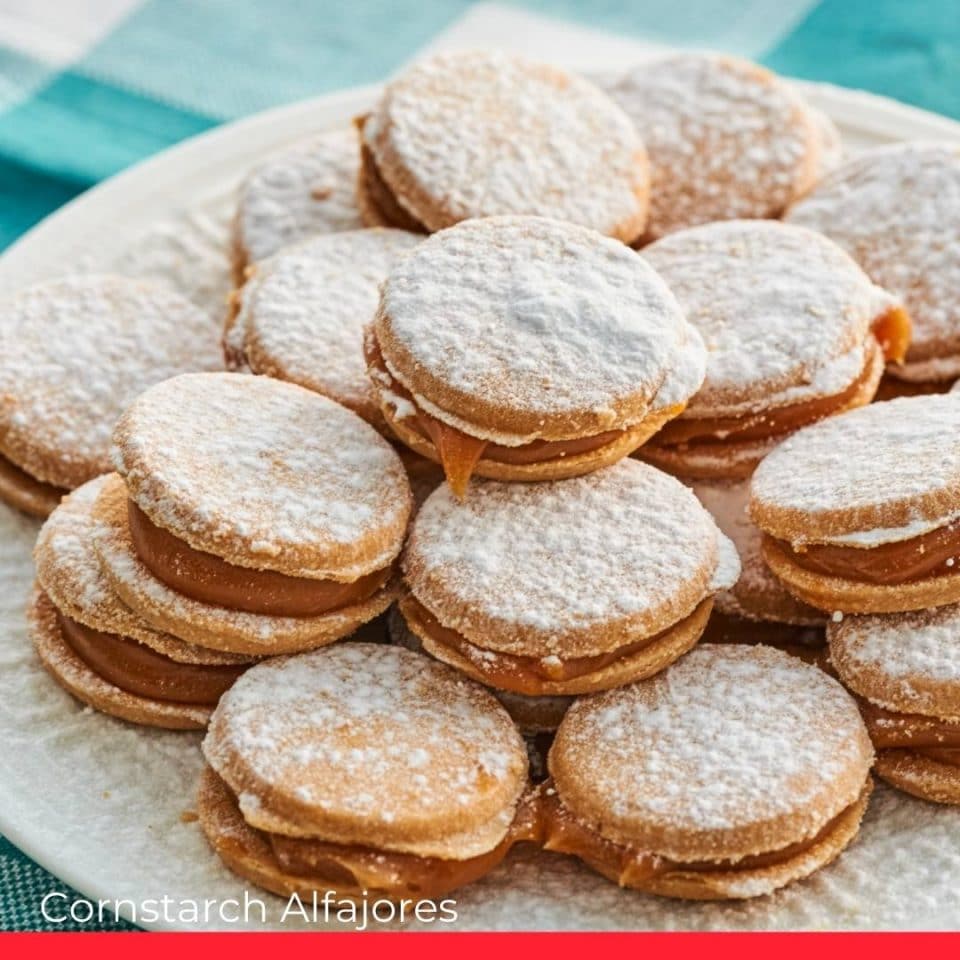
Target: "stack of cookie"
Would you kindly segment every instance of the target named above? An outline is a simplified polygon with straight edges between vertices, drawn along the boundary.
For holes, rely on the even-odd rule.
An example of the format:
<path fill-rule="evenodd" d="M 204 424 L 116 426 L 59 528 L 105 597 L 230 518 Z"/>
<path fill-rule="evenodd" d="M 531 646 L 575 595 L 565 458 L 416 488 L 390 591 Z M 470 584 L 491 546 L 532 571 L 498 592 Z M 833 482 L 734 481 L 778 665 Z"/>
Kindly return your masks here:
<path fill-rule="evenodd" d="M 575 856 L 619 885 L 686 899 L 746 898 L 768 893 L 831 862 L 856 836 L 872 787 L 870 768 L 919 797 L 960 801 L 959 573 L 953 573 L 960 508 L 960 464 L 940 439 L 960 427 L 960 396 L 925 396 L 869 405 L 878 393 L 939 393 L 959 371 L 960 338 L 950 313 L 960 282 L 950 211 L 960 198 L 958 152 L 937 145 L 899 147 L 843 163 L 836 129 L 777 76 L 749 62 L 697 53 L 667 58 L 599 83 L 500 52 L 467 52 L 424 60 L 391 82 L 355 130 L 322 134 L 269 159 L 243 182 L 234 224 L 232 297 L 222 341 L 226 373 L 211 370 L 179 312 L 168 310 L 184 337 L 171 344 L 158 321 L 137 397 L 126 379 L 51 416 L 36 399 L 49 392 L 22 345 L 6 377 L 0 494 L 36 512 L 86 480 L 51 516 L 38 541 L 33 636 L 44 665 L 78 698 L 127 720 L 179 728 L 208 726 L 199 818 L 212 847 L 235 872 L 277 893 L 439 897 L 493 870 L 519 841 Z M 78 293 L 56 287 L 26 295 L 12 317 L 71 309 Z M 393 644 L 340 643 L 389 608 Z M 95 426 L 96 456 L 68 444 L 70 417 Z M 534 786 L 521 732 L 544 748 Z M 90 348 L 108 312 L 99 306 L 79 349 Z"/>

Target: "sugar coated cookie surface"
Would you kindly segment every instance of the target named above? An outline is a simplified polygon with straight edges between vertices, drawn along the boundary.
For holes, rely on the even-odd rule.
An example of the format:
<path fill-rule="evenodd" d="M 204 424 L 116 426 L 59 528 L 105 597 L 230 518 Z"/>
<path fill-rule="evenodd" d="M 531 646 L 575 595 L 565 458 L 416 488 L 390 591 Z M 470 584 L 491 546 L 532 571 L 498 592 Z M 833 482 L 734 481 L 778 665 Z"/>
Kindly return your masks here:
<path fill-rule="evenodd" d="M 354 129 L 330 130 L 271 155 L 247 175 L 240 189 L 236 218 L 234 223 L 237 266 L 260 261 L 271 256 L 285 246 L 302 241 L 315 235 L 360 229 L 363 225 L 354 195 L 359 167 L 359 147 Z"/>
<path fill-rule="evenodd" d="M 328 841 L 461 859 L 488 851 L 504 839 L 526 780 L 527 760 L 522 738 L 493 696 L 445 666 L 399 647 L 355 643 L 262 664 L 248 672 L 220 702 L 203 746 L 207 760 L 238 796 L 241 811 L 249 825 L 293 836 L 320 836 Z"/>
<path fill-rule="evenodd" d="M 390 228 L 342 232 L 318 237 L 283 251 L 262 264 L 242 289 L 242 303 L 237 325 L 242 328 L 243 352 L 251 371 L 300 384 L 340 402 L 383 429 L 382 418 L 368 378 L 363 355 L 363 329 L 376 313 L 380 286 L 395 263 L 423 237 Z"/>
<path fill-rule="evenodd" d="M 730 57 L 690 53 L 647 61 L 603 86 L 615 101 L 620 104 L 636 126 L 649 152 L 651 171 L 650 217 L 646 235 L 650 240 L 677 229 L 715 220 L 776 217 L 813 182 L 819 170 L 820 132 L 806 105 L 781 79 L 756 64 Z"/>
<path fill-rule="evenodd" d="M 843 250 L 820 234 L 772 221 L 738 220 L 710 224 L 677 232 L 645 248 L 643 254 L 675 294 L 689 321 L 700 331 L 708 350 L 706 379 L 681 418 L 731 416 L 837 394 L 854 382 L 867 363 L 871 326 L 898 303 L 893 297 L 875 285 Z"/>
<path fill-rule="evenodd" d="M 123 408 L 147 386 L 185 371 L 222 369 L 217 331 L 206 314 L 183 297 L 153 282 L 101 275 L 67 277 L 35 285 L 20 292 L 0 308 L 0 453 L 36 479 L 70 489 L 110 469 L 110 433 Z"/>
<path fill-rule="evenodd" d="M 403 465 L 388 443 L 351 411 L 304 388 L 268 378 L 220 374 L 185 375 L 162 383 L 142 394 L 124 413 L 114 435 L 114 457 L 136 503 L 156 525 L 171 531 L 196 550 L 209 552 L 239 566 L 259 566 L 299 577 L 348 579 L 388 564 L 398 552 L 411 507 L 411 495 Z"/>
<path fill-rule="evenodd" d="M 600 824 L 603 835 L 679 861 L 735 859 L 810 838 L 861 796 L 874 755 L 854 700 L 824 672 L 784 653 L 765 647 L 701 645 L 655 678 L 576 702 L 565 716 L 550 755 L 550 771 L 565 805 L 586 823 Z"/>
<path fill-rule="evenodd" d="M 532 214 L 568 220 L 630 242 L 642 232 L 646 219 L 648 183 L 647 158 L 641 139 L 623 111 L 591 83 L 565 71 L 502 52 L 476 51 L 441 54 L 416 64 L 387 85 L 380 103 L 364 124 L 363 140 L 394 203 L 430 233 L 469 218 L 509 214 Z"/>
<path fill-rule="evenodd" d="M 481 482 L 461 505 L 446 487 L 433 493 L 418 513 L 404 557 L 405 577 L 415 596 L 447 625 L 488 649 L 530 656 L 583 656 L 604 652 L 628 638 L 651 635 L 685 617 L 707 596 L 734 583 L 739 569 L 734 550 L 690 491 L 674 479 L 638 461 L 628 460 L 575 480 L 529 485 Z"/>
<path fill-rule="evenodd" d="M 584 228 L 538 217 L 504 217 L 466 222 L 427 239 L 396 267 L 385 284 L 374 329 L 390 373 L 415 396 L 417 404 L 435 417 L 478 437 L 514 446 L 540 438 L 559 439 L 623 427 L 642 420 L 651 410 L 684 403 L 702 382 L 705 360 L 704 347 L 662 279 L 633 250 Z"/>
<path fill-rule="evenodd" d="M 788 211 L 788 221 L 821 231 L 846 249 L 876 282 L 904 300 L 914 324 L 914 335 L 905 366 L 892 366 L 892 375 L 918 381 L 948 380 L 960 375 L 960 253 L 960 148 L 956 144 L 919 142 L 877 148 L 852 158 L 830 174 Z"/>
<path fill-rule="evenodd" d="M 793 435 L 763 460 L 752 481 L 750 513 L 762 529 L 794 544 L 830 542 L 868 547 L 921 535 L 960 514 L 960 448 L 946 440 L 960 432 L 960 395 L 947 394 L 898 399 L 870 405 L 815 424 Z"/>

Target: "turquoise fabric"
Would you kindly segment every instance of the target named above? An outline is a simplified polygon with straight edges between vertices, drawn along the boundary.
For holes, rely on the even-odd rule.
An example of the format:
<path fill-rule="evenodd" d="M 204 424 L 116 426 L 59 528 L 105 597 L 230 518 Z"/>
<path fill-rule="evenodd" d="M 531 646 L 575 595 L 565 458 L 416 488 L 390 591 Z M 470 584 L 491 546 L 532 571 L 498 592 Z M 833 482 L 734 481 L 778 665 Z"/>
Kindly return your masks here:
<path fill-rule="evenodd" d="M 471 6 L 466 0 L 354 0 L 348 3 L 312 3 L 296 0 L 146 0 L 68 68 L 56 72 L 18 50 L 0 46 L 0 249 L 76 194 L 134 162 L 223 121 L 295 99 L 381 79 Z M 527 0 L 527 8 L 631 36 L 752 55 L 783 73 L 867 89 L 960 118 L 960 18 L 955 0 L 906 3 L 901 0 L 643 0 Z M 49 890 L 71 891 L 0 837 L 0 930 L 77 928 L 73 924 L 47 925 L 39 911 L 40 898 Z M 780 16 L 790 21 L 773 45 L 759 50 L 763 27 Z"/>

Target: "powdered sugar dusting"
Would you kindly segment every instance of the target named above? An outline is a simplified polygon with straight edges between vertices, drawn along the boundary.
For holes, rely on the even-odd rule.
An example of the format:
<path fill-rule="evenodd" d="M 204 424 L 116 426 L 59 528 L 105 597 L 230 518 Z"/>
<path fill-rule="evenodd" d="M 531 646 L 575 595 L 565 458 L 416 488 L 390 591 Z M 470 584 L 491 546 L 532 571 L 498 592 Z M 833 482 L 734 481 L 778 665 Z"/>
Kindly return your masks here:
<path fill-rule="evenodd" d="M 264 664 L 247 672 L 221 700 L 203 747 L 210 764 L 237 789 L 261 795 L 255 783 L 276 797 L 295 791 L 297 800 L 318 812 L 367 824 L 372 837 L 379 826 L 413 818 L 421 824 L 464 810 L 478 812 L 483 821 L 508 808 L 504 834 L 515 802 L 525 782 L 527 762 L 522 740 L 505 711 L 490 694 L 445 666 L 402 648 L 354 642 Z"/>
<path fill-rule="evenodd" d="M 243 308 L 236 327 L 244 326 L 246 359 L 254 372 L 279 376 L 324 394 L 344 404 L 370 420 L 376 418 L 377 404 L 372 395 L 363 355 L 363 327 L 372 320 L 378 303 L 380 286 L 397 260 L 423 238 L 400 230 L 372 229 L 337 233 L 318 237 L 283 252 L 263 263 L 243 289 Z"/>
<path fill-rule="evenodd" d="M 648 236 L 657 237 L 676 229 L 721 219 L 777 216 L 815 176 L 813 163 L 819 135 L 804 103 L 778 78 L 752 63 L 705 54 L 690 53 L 646 61 L 624 76 L 603 85 L 612 98 L 622 106 L 636 126 L 648 150 L 651 167 L 651 204 Z"/>
<path fill-rule="evenodd" d="M 230 374 L 180 376 L 148 390 L 129 407 L 116 429 L 115 461 L 139 506 L 159 525 L 174 531 L 197 549 L 212 551 L 239 565 L 278 569 L 295 576 L 348 578 L 385 566 L 398 554 L 412 499 L 402 463 L 392 448 L 356 415 L 312 391 L 271 379 Z"/>
<path fill-rule="evenodd" d="M 752 479 L 752 499 L 755 504 L 773 504 L 777 510 L 791 510 L 816 517 L 830 511 L 849 516 L 848 529 L 834 529 L 832 537 L 858 533 L 856 510 L 875 511 L 910 503 L 920 497 L 939 496 L 944 504 L 954 503 L 960 490 L 960 446 L 949 439 L 960 434 L 960 395 L 947 394 L 896 399 L 844 413 L 806 428 L 789 437 L 763 460 Z M 948 511 L 941 509 L 931 514 L 919 511 L 898 525 L 907 538 L 924 531 L 924 524 L 943 525 Z M 794 542 L 803 543 L 806 535 L 798 531 Z M 863 530 L 874 529 L 875 521 Z"/>
<path fill-rule="evenodd" d="M 914 324 L 913 340 L 907 356 L 908 362 L 932 360 L 941 355 L 960 353 L 960 254 L 960 149 L 955 144 L 916 142 L 878 148 L 865 152 L 835 170 L 789 211 L 788 220 L 823 232 L 845 248 L 876 282 L 904 299 Z"/>
<path fill-rule="evenodd" d="M 662 837 L 666 848 L 655 851 L 670 856 L 674 839 L 687 832 L 735 831 L 785 816 L 809 820 L 797 840 L 814 832 L 859 795 L 873 758 L 855 702 L 834 679 L 812 666 L 772 648 L 702 644 L 652 679 L 575 702 L 562 724 L 554 750 L 563 750 L 565 770 L 575 764 L 578 779 L 591 783 L 591 806 L 609 810 L 609 821 L 599 828 L 607 835 L 616 835 L 618 824 L 642 824 Z M 557 779 L 557 788 L 567 801 L 563 782 Z M 717 837 L 718 854 L 724 842 Z"/>
<path fill-rule="evenodd" d="M 622 239 L 631 240 L 642 229 L 647 183 L 647 166 L 643 145 L 628 117 L 598 89 L 580 77 L 503 52 L 477 51 L 441 55 L 416 64 L 388 86 L 379 107 L 369 118 L 363 135 L 388 183 L 390 170 L 384 156 L 394 156 L 415 185 L 431 201 L 430 206 L 414 202 L 406 192 L 395 191 L 399 202 L 432 231 L 468 218 L 512 214 L 552 216 L 616 235 L 632 222 L 637 227 Z"/>
<path fill-rule="evenodd" d="M 838 359 L 852 357 L 854 364 L 845 363 L 838 386 L 842 390 L 860 374 L 863 364 L 862 346 L 874 321 L 897 304 L 895 299 L 875 285 L 839 246 L 814 232 L 773 221 L 741 220 L 710 224 L 674 233 L 644 249 L 643 253 L 677 297 L 689 321 L 697 327 L 706 341 L 708 361 L 705 382 L 682 416 L 689 417 L 724 416 L 746 407 L 769 408 L 818 396 L 822 379 L 829 388 L 832 368 Z M 790 389 L 787 399 L 779 395 Z"/>
<path fill-rule="evenodd" d="M 443 612 L 443 622 L 469 637 L 482 633 L 484 648 L 539 656 L 564 655 L 591 643 L 588 633 L 599 625 L 620 625 L 639 636 L 667 627 L 686 615 L 714 589 L 731 586 L 739 569 L 727 554 L 721 583 L 710 584 L 719 566 L 719 530 L 691 492 L 674 479 L 638 461 L 627 460 L 584 477 L 536 485 L 478 482 L 461 505 L 444 486 L 431 494 L 416 517 L 404 559 L 405 577 L 414 594 L 430 610 Z"/>
<path fill-rule="evenodd" d="M 462 395 L 545 415 L 607 410 L 611 424 L 617 408 L 638 395 L 653 399 L 670 371 L 688 352 L 695 367 L 702 362 L 702 344 L 690 331 L 678 304 L 659 276 L 632 249 L 580 227 L 540 218 L 503 217 L 464 223 L 427 239 L 399 264 L 385 283 L 379 323 L 400 343 L 414 364 Z"/>
<path fill-rule="evenodd" d="M 126 404 L 148 385 L 184 371 L 222 369 L 217 328 L 202 310 L 159 284 L 115 276 L 91 275 L 65 278 L 36 285 L 19 293 L 0 310 L 0 429 L 3 452 L 37 478 L 69 489 L 109 469 L 109 442 L 114 423 Z"/>
<path fill-rule="evenodd" d="M 843 676 L 850 667 L 859 675 L 880 675 L 888 689 L 887 696 L 878 696 L 879 690 L 859 690 L 871 699 L 896 712 L 913 712 L 938 716 L 957 716 L 960 690 L 960 605 L 951 605 L 938 608 L 888 616 L 846 616 L 840 625 L 831 625 L 828 631 L 832 658 L 841 662 Z"/>
<path fill-rule="evenodd" d="M 363 225 L 355 198 L 355 189 L 359 167 L 359 147 L 355 131 L 349 128 L 328 131 L 272 155 L 251 172 L 241 186 L 235 227 L 239 244 L 250 261 L 256 262 L 271 256 L 285 246 L 303 241 L 315 235 L 361 229 Z"/>

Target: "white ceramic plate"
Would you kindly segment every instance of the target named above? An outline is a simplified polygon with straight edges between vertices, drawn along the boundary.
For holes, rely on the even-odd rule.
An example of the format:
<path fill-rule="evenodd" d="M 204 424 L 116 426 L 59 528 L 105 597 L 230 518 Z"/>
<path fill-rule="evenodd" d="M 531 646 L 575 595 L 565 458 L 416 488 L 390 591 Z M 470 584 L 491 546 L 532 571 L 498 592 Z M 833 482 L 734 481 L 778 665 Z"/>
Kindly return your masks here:
<path fill-rule="evenodd" d="M 191 810 L 200 761 L 197 736 L 136 729 L 80 707 L 42 672 L 27 641 L 23 613 L 32 575 L 30 553 L 37 524 L 0 507 L 0 832 L 40 863 L 92 899 L 127 900 L 120 914 L 134 919 L 131 905 L 168 896 L 178 903 L 242 897 L 244 888 L 209 851 L 196 824 L 181 815 Z M 871 805 L 859 840 L 836 864 L 810 879 L 761 901 L 736 904 L 683 904 L 622 891 L 564 857 L 520 852 L 494 874 L 458 895 L 459 928 L 470 928 L 940 928 L 960 925 L 960 810 L 936 808 L 881 787 Z M 275 110 L 218 129 L 165 152 L 86 193 L 35 228 L 0 258 L 0 297 L 29 282 L 78 269 L 114 269 L 163 277 L 218 314 L 229 283 L 224 242 L 237 180 L 262 155 L 320 129 L 341 126 L 370 105 L 376 91 L 363 88 Z M 838 122 L 848 149 L 909 138 L 960 138 L 960 124 L 869 95 L 817 85 L 803 85 L 810 99 Z M 146 921 L 141 913 L 134 918 L 148 927 L 237 928 L 219 918 Z M 268 904 L 268 926 L 294 928 L 309 925 L 294 917 L 281 923 L 282 900 L 251 890 Z"/>

